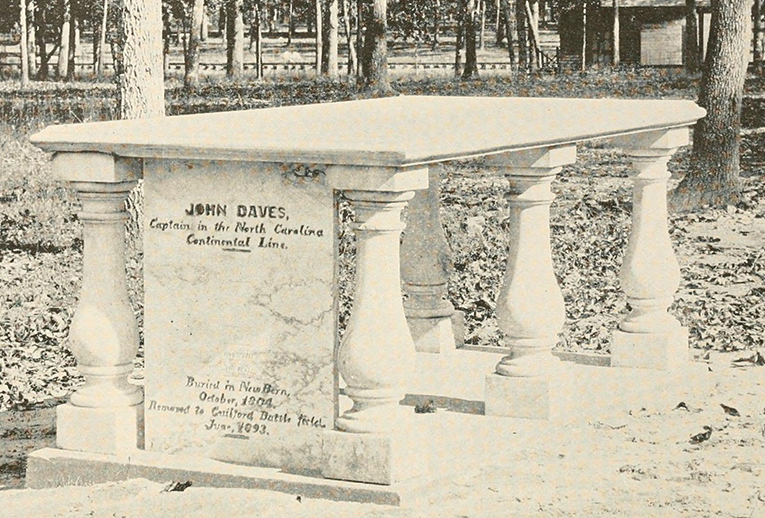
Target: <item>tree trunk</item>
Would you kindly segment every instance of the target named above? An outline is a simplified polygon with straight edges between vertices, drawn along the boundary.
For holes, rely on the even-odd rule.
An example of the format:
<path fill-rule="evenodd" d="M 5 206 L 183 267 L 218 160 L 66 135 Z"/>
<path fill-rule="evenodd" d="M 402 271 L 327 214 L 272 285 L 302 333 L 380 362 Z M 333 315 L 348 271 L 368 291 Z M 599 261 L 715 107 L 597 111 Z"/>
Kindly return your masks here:
<path fill-rule="evenodd" d="M 20 0 L 19 3 L 20 8 L 19 12 L 20 32 L 20 61 L 21 83 L 24 87 L 29 84 L 29 64 L 28 60 L 27 33 L 27 8 L 25 0 Z"/>
<path fill-rule="evenodd" d="M 122 71 L 120 75 L 120 106 L 122 119 L 131 119 L 163 116 L 165 112 L 164 105 L 164 86 L 162 62 L 162 19 L 161 4 L 159 0 L 122 0 L 122 10 L 121 14 L 123 43 L 122 48 Z"/>
<path fill-rule="evenodd" d="M 326 22 L 328 28 L 327 33 L 327 75 L 331 78 L 338 78 L 338 0 L 327 0 L 328 10 L 328 16 Z"/>
<path fill-rule="evenodd" d="M 106 38 L 108 17 L 109 5 L 109 0 L 103 0 L 103 10 L 101 19 L 98 49 L 98 54 L 96 57 L 96 76 L 99 78 L 103 77 L 104 71 L 104 64 L 106 53 Z"/>
<path fill-rule="evenodd" d="M 705 30 L 704 15 L 699 18 L 699 41 L 698 39 L 700 62 L 703 63 L 706 61 L 705 40 Z"/>
<path fill-rule="evenodd" d="M 192 8 L 190 29 L 188 41 L 188 45 L 184 83 L 186 87 L 198 84 L 199 79 L 200 57 L 201 34 L 204 15 L 204 0 L 193 0 Z"/>
<path fill-rule="evenodd" d="M 68 82 L 75 78 L 75 60 L 79 39 L 79 26 L 78 28 L 79 20 L 72 14 L 70 19 L 68 52 L 67 57 L 68 64 L 67 65 L 67 72 L 65 78 Z"/>
<path fill-rule="evenodd" d="M 465 10 L 463 15 L 465 31 L 465 45 L 466 49 L 465 66 L 462 76 L 463 79 L 468 79 L 477 78 L 479 74 L 477 63 L 477 56 L 476 49 L 477 45 L 476 38 L 477 25 L 479 24 L 479 8 L 478 4 L 479 0 L 465 0 L 463 5 Z"/>
<path fill-rule="evenodd" d="M 253 8 L 252 14 L 250 18 L 249 39 L 249 44 L 248 48 L 251 53 L 254 49 L 256 44 L 256 20 L 254 14 L 256 8 Z"/>
<path fill-rule="evenodd" d="M 363 42 L 362 27 L 363 25 L 362 16 L 364 4 L 364 0 L 356 0 L 356 14 L 355 25 L 356 37 L 355 42 L 357 59 L 356 64 L 356 75 L 357 83 L 361 85 L 362 71 L 361 63 L 363 54 Z"/>
<path fill-rule="evenodd" d="M 306 14 L 306 24 L 307 36 L 313 33 L 315 22 L 315 9 L 307 9 Z"/>
<path fill-rule="evenodd" d="M 540 65 L 540 53 L 538 27 L 539 13 L 539 5 L 537 0 L 533 0 L 530 2 L 527 0 L 525 5 L 528 24 L 529 50 L 530 57 L 529 64 L 529 69 L 532 71 L 536 71 Z"/>
<path fill-rule="evenodd" d="M 479 47 L 481 50 L 485 50 L 485 39 L 486 17 L 486 0 L 479 0 L 480 4 L 480 22 L 479 43 Z"/>
<path fill-rule="evenodd" d="M 434 18 L 433 22 L 432 45 L 432 50 L 436 50 L 440 44 L 439 37 L 440 26 L 441 12 L 441 0 L 434 0 Z"/>
<path fill-rule="evenodd" d="M 259 0 L 257 1 L 253 10 L 253 22 L 255 29 L 255 43 L 256 65 L 256 76 L 259 80 L 263 78 L 263 63 L 262 40 L 262 7 Z"/>
<path fill-rule="evenodd" d="M 700 67 L 700 58 L 698 44 L 698 15 L 697 11 L 696 0 L 686 0 L 686 10 L 685 43 L 684 67 L 687 73 L 697 73 Z"/>
<path fill-rule="evenodd" d="M 338 74 L 338 5 L 337 0 L 324 0 L 323 4 L 322 23 L 322 57 L 321 70 L 322 74 L 332 78 L 336 78 Z"/>
<path fill-rule="evenodd" d="M 189 66 L 189 57 L 187 36 L 189 31 L 188 22 L 187 16 L 184 14 L 181 19 L 178 28 L 179 35 L 182 43 L 182 52 L 184 60 L 184 75 Z"/>
<path fill-rule="evenodd" d="M 754 0 L 753 5 L 753 66 L 755 73 L 761 73 L 762 69 L 763 51 L 761 16 L 762 12 L 762 0 Z"/>
<path fill-rule="evenodd" d="M 227 0 L 227 17 L 226 30 L 227 52 L 227 60 L 226 75 L 231 78 L 240 77 L 243 72 L 244 50 L 244 25 L 242 9 L 242 0 Z"/>
<path fill-rule="evenodd" d="M 462 73 L 462 49 L 464 44 L 465 22 L 465 11 L 464 2 L 467 0 L 458 0 L 457 29 L 455 43 L 455 54 L 454 73 L 455 77 L 460 77 Z"/>
<path fill-rule="evenodd" d="M 324 33 L 322 10 L 323 12 L 322 0 L 315 0 L 314 5 L 315 37 L 315 63 L 316 75 L 320 76 L 322 71 L 323 55 L 323 50 L 324 46 L 323 41 L 323 31 Z"/>
<path fill-rule="evenodd" d="M 36 9 L 35 4 L 35 0 L 27 0 L 26 4 L 26 31 L 27 37 L 26 41 L 27 53 L 28 73 L 30 77 L 34 77 L 36 74 L 37 65 L 36 38 L 36 20 L 35 13 Z"/>
<path fill-rule="evenodd" d="M 366 31 L 362 59 L 362 86 L 365 91 L 369 91 L 379 95 L 384 95 L 392 92 L 389 79 L 387 65 L 387 0 L 372 0 L 372 9 L 368 10 L 368 17 L 366 21 Z"/>
<path fill-rule="evenodd" d="M 581 70 L 585 70 L 587 62 L 587 46 L 588 40 L 587 36 L 588 20 L 588 10 L 587 6 L 588 0 L 582 0 L 582 36 L 581 59 Z"/>
<path fill-rule="evenodd" d="M 496 0 L 495 7 L 495 25 L 494 23 L 495 31 L 495 44 L 500 45 L 504 40 L 503 19 L 501 15 L 501 0 Z"/>
<path fill-rule="evenodd" d="M 515 0 L 516 27 L 518 47 L 518 58 L 519 70 L 527 71 L 529 66 L 528 41 L 527 28 L 528 24 L 526 12 L 526 0 Z"/>
<path fill-rule="evenodd" d="M 357 58 L 356 49 L 352 41 L 351 18 L 349 8 L 349 0 L 342 0 L 343 26 L 345 33 L 348 50 L 347 73 L 350 78 L 353 75 L 356 68 Z"/>
<path fill-rule="evenodd" d="M 43 80 L 47 80 L 49 73 L 49 61 L 53 53 L 53 49 L 48 53 L 47 46 L 47 36 L 45 10 L 41 9 L 36 17 L 35 21 L 39 28 L 36 32 L 37 41 L 37 45 L 40 50 L 40 66 L 38 74 L 38 79 Z"/>
<path fill-rule="evenodd" d="M 516 56 L 514 40 L 516 33 L 516 25 L 515 6 L 510 4 L 510 0 L 501 0 L 502 8 L 504 15 L 504 19 L 505 21 L 504 26 L 507 43 L 508 55 L 510 61 L 514 66 L 516 63 Z"/>
<path fill-rule="evenodd" d="M 694 134 L 690 169 L 671 196 L 671 207 L 676 210 L 692 210 L 706 205 L 723 206 L 737 203 L 740 194 L 739 163 L 741 102 L 748 60 L 750 11 L 748 1 L 712 0 L 711 22 L 706 62 L 703 68 L 699 102 L 707 111 L 707 115 L 697 123 Z"/>
<path fill-rule="evenodd" d="M 57 74 L 59 78 L 66 78 L 68 75 L 70 33 L 72 28 L 71 25 L 71 0 L 64 0 L 64 6 L 63 19 L 61 27 L 59 55 L 57 65 Z"/>
<path fill-rule="evenodd" d="M 620 0 L 613 0 L 613 18 L 612 41 L 612 65 L 616 67 L 620 65 Z"/>
<path fill-rule="evenodd" d="M 267 11 L 269 15 L 268 19 L 269 23 L 269 33 L 273 35 L 277 34 L 277 7 L 273 4 Z"/>
<path fill-rule="evenodd" d="M 289 46 L 292 44 L 292 40 L 294 36 L 295 29 L 294 16 L 294 0 L 289 0 L 288 5 L 288 35 L 286 45 Z"/>
<path fill-rule="evenodd" d="M 163 34 L 162 32 L 163 55 L 163 73 L 169 69 L 169 57 L 171 41 L 172 27 L 169 8 L 166 8 L 163 4 L 162 14 Z"/>

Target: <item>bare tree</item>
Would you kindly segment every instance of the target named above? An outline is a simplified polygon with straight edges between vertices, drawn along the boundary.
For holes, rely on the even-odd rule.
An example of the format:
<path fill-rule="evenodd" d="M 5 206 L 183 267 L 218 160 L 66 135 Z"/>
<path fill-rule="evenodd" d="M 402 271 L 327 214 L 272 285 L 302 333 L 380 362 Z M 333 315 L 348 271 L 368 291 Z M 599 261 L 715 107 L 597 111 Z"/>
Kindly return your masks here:
<path fill-rule="evenodd" d="M 613 0 L 613 18 L 612 41 L 612 66 L 618 66 L 621 60 L 620 53 L 620 0 Z"/>
<path fill-rule="evenodd" d="M 205 12 L 204 0 L 193 0 L 189 35 L 187 52 L 188 56 L 185 61 L 186 65 L 185 69 L 184 82 L 185 86 L 191 86 L 197 84 L 199 79 L 200 53 L 202 26 L 204 22 L 204 10 Z"/>
<path fill-rule="evenodd" d="M 29 83 L 29 69 L 27 41 L 28 34 L 27 33 L 27 8 L 25 0 L 20 0 L 19 3 L 20 8 L 19 10 L 20 32 L 20 55 L 21 84 L 25 86 Z"/>
<path fill-rule="evenodd" d="M 106 38 L 109 7 L 109 0 L 103 0 L 103 9 L 100 28 L 98 50 L 98 55 L 93 57 L 96 58 L 96 74 L 99 78 L 103 76 L 105 63 L 106 49 Z"/>
<path fill-rule="evenodd" d="M 336 78 L 338 74 L 338 0 L 323 0 L 322 27 L 322 49 L 321 74 L 332 78 Z"/>
<path fill-rule="evenodd" d="M 479 46 L 482 51 L 485 50 L 485 44 L 486 16 L 486 0 L 479 0 L 480 10 L 480 23 L 479 42 Z"/>
<path fill-rule="evenodd" d="M 322 4 L 322 0 L 315 0 L 314 5 L 315 35 L 315 62 L 316 76 L 321 75 L 321 69 L 323 61 L 323 35 Z"/>
<path fill-rule="evenodd" d="M 761 73 L 762 69 L 763 53 L 762 30 L 761 20 L 762 12 L 762 0 L 754 0 L 752 9 L 753 13 L 753 54 L 753 64 L 755 72 Z"/>
<path fill-rule="evenodd" d="M 538 0 L 526 0 L 525 4 L 526 16 L 528 27 L 527 31 L 529 54 L 529 69 L 533 71 L 537 69 L 540 65 L 540 49 L 538 28 L 539 18 L 539 4 Z"/>
<path fill-rule="evenodd" d="M 698 42 L 698 17 L 696 0 L 686 0 L 686 14 L 685 37 L 685 44 L 684 67 L 687 72 L 694 73 L 698 72 L 700 65 L 700 56 Z"/>
<path fill-rule="evenodd" d="M 362 70 L 361 85 L 364 90 L 384 94 L 392 92 L 388 75 L 387 60 L 387 0 L 372 0 L 372 8 L 367 10 L 368 14 L 365 24 L 366 30 L 363 51 L 361 59 Z"/>
<path fill-rule="evenodd" d="M 529 65 L 528 42 L 528 35 L 527 30 L 528 26 L 526 6 L 526 0 L 515 0 L 516 27 L 518 47 L 518 61 L 519 69 L 523 71 L 527 70 Z"/>
<path fill-rule="evenodd" d="M 243 4 L 242 0 L 227 0 L 226 26 L 227 58 L 226 75 L 229 77 L 240 77 L 243 72 L 244 50 L 244 33 Z"/>
<path fill-rule="evenodd" d="M 327 68 L 326 72 L 329 77 L 336 78 L 338 75 L 338 0 L 327 0 L 327 16 L 326 20 L 327 32 L 327 51 L 326 55 L 327 63 Z"/>
<path fill-rule="evenodd" d="M 342 0 L 342 7 L 343 25 L 346 38 L 346 42 L 348 49 L 348 55 L 347 70 L 348 76 L 352 76 L 356 68 L 357 58 L 356 48 L 352 41 L 351 20 L 351 16 L 349 2 L 348 0 Z"/>
<path fill-rule="evenodd" d="M 465 67 L 462 74 L 463 79 L 477 78 L 479 73 L 478 71 L 476 45 L 477 47 L 476 36 L 477 26 L 479 23 L 479 0 L 462 0 L 464 12 L 463 16 L 464 22 L 465 44 Z"/>
<path fill-rule="evenodd" d="M 164 105 L 164 82 L 162 48 L 162 17 L 160 0 L 122 0 L 121 13 L 121 35 L 124 40 L 122 55 L 122 68 L 119 82 L 121 118 L 130 119 L 163 116 L 165 112 Z"/>
<path fill-rule="evenodd" d="M 256 77 L 260 80 L 263 76 L 263 63 L 262 40 L 262 8 L 261 1 L 257 0 L 254 4 L 252 12 L 252 16 L 251 31 L 253 31 L 253 36 L 255 45 L 256 67 Z"/>
<path fill-rule="evenodd" d="M 292 44 L 292 40 L 294 36 L 295 30 L 294 2 L 294 0 L 288 0 L 288 35 L 287 39 L 286 46 L 290 46 Z"/>
<path fill-rule="evenodd" d="M 516 62 L 515 42 L 516 34 L 516 12 L 514 2 L 511 6 L 510 0 L 501 0 L 501 5 L 504 16 L 504 27 L 506 35 L 508 54 L 509 59 L 514 65 Z"/>
<path fill-rule="evenodd" d="M 60 34 L 60 46 L 57 67 L 57 74 L 60 78 L 64 78 L 68 76 L 69 58 L 70 33 L 72 30 L 71 16 L 72 12 L 71 0 L 64 0 L 63 9 L 64 8 Z"/>
<path fill-rule="evenodd" d="M 35 0 L 26 0 L 26 16 L 25 20 L 26 24 L 26 38 L 27 56 L 28 68 L 30 77 L 36 75 L 36 69 L 37 57 L 36 48 L 36 17 L 35 19 L 36 5 Z"/>
<path fill-rule="evenodd" d="M 463 67 L 462 58 L 462 50 L 465 44 L 465 15 L 464 0 L 458 0 L 457 26 L 456 31 L 455 46 L 455 50 L 454 73 L 455 77 L 461 77 Z"/>
<path fill-rule="evenodd" d="M 723 206 L 738 202 L 741 186 L 739 176 L 741 109 L 744 82 L 748 63 L 750 3 L 744 0 L 712 0 L 712 8 L 707 57 L 703 70 L 699 102 L 707 111 L 707 115 L 697 123 L 694 133 L 693 146 L 690 169 L 672 194 L 671 205 L 677 210 L 691 210 L 706 205 Z"/>
<path fill-rule="evenodd" d="M 79 20 L 73 7 L 71 10 L 71 14 L 68 37 L 69 41 L 66 58 L 68 62 L 66 69 L 65 79 L 69 81 L 73 80 L 75 76 L 75 61 L 79 39 Z"/>

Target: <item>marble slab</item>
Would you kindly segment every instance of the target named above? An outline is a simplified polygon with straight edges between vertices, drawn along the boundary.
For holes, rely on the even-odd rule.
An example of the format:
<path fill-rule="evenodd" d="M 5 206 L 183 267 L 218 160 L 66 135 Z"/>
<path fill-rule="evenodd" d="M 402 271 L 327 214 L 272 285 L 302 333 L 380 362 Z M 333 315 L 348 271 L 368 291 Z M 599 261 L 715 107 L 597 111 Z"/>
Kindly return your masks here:
<path fill-rule="evenodd" d="M 275 164 L 154 159 L 145 162 L 144 274 L 145 278 L 145 405 L 146 449 L 296 471 L 317 469 L 321 453 L 321 432 L 333 428 L 337 383 L 333 360 L 336 342 L 335 199 L 322 170 Z"/>
<path fill-rule="evenodd" d="M 126 157 L 156 157 L 197 158 L 275 162 L 290 161 L 309 163 L 403 167 L 460 158 L 546 146 L 568 144 L 579 141 L 691 125 L 706 112 L 690 100 L 646 100 L 478 97 L 398 96 L 389 98 L 168 117 L 162 120 L 148 119 L 51 126 L 31 138 L 31 142 L 48 151 L 67 152 L 100 152 Z M 84 172 L 78 172 L 77 179 L 88 181 Z"/>

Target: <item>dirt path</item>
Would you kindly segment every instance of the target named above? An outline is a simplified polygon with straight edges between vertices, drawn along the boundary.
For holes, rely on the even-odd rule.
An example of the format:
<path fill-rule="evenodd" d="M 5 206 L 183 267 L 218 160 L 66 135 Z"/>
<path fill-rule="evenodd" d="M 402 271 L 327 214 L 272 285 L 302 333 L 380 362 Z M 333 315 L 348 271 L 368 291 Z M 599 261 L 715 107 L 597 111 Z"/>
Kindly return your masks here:
<path fill-rule="evenodd" d="M 259 516 L 321 517 L 518 516 L 634 516 L 649 517 L 680 516 L 765 517 L 765 367 L 748 364 L 738 367 L 731 361 L 751 353 L 713 353 L 708 363 L 715 383 L 709 394 L 685 398 L 685 408 L 667 408 L 652 412 L 639 408 L 628 409 L 606 422 L 596 421 L 576 426 L 558 426 L 536 443 L 520 448 L 487 440 L 487 446 L 497 450 L 496 463 L 449 480 L 442 494 L 414 507 L 402 508 L 311 500 L 257 490 L 210 489 L 192 487 L 183 492 L 163 492 L 164 484 L 140 480 L 82 488 L 66 488 L 47 490 L 13 490 L 0 492 L 0 506 L 5 516 L 65 517 L 88 516 L 104 517 Z M 690 443 L 691 436 L 704 432 L 704 426 L 712 427 L 710 438 L 698 444 Z M 721 404 L 737 409 L 738 417 L 725 412 Z"/>

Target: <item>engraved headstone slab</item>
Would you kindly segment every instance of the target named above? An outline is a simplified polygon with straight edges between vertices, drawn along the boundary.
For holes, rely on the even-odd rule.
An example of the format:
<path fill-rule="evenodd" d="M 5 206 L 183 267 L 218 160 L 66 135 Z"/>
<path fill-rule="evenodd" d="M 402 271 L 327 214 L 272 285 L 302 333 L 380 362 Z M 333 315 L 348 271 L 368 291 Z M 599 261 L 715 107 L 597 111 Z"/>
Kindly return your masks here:
<path fill-rule="evenodd" d="M 148 160 L 145 166 L 145 227 L 144 236 L 145 314 L 145 403 L 146 449 L 156 451 L 197 455 L 222 460 L 290 469 L 309 469 L 316 466 L 321 452 L 321 431 L 332 428 L 335 411 L 336 378 L 333 362 L 336 339 L 334 198 L 321 170 L 264 163 L 167 160 Z"/>

